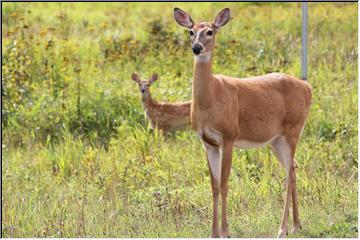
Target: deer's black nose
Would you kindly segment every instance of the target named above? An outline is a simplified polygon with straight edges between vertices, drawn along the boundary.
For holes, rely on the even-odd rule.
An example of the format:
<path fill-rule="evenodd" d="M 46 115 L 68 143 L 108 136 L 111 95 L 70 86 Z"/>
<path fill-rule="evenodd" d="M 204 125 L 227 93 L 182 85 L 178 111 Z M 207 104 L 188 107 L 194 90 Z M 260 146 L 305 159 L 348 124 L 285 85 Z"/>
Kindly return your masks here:
<path fill-rule="evenodd" d="M 192 46 L 192 50 L 195 55 L 196 55 L 200 54 L 203 49 L 201 45 L 199 44 L 195 44 Z"/>
<path fill-rule="evenodd" d="M 145 89 L 141 89 L 141 92 L 144 93 L 145 91 Z"/>

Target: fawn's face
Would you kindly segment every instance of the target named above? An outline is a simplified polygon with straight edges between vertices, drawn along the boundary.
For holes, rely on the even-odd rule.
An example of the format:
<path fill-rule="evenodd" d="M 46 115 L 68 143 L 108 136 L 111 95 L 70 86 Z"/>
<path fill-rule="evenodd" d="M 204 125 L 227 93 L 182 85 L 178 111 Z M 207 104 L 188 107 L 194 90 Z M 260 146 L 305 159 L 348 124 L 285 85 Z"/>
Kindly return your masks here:
<path fill-rule="evenodd" d="M 141 92 L 142 97 L 146 97 L 149 96 L 149 89 L 151 84 L 158 79 L 158 75 L 156 74 L 155 74 L 148 80 L 141 80 L 139 76 L 135 73 L 133 73 L 132 76 L 132 80 L 133 80 L 138 84 L 140 92 Z"/>
<path fill-rule="evenodd" d="M 195 56 L 207 55 L 210 56 L 215 44 L 215 36 L 219 28 L 225 25 L 229 21 L 230 17 L 230 10 L 227 8 L 223 9 L 216 17 L 214 22 L 206 22 L 194 23 L 190 16 L 184 11 L 178 8 L 174 8 L 174 18 L 176 22 L 180 25 L 189 29 L 189 31 L 191 42 L 192 50 Z"/>

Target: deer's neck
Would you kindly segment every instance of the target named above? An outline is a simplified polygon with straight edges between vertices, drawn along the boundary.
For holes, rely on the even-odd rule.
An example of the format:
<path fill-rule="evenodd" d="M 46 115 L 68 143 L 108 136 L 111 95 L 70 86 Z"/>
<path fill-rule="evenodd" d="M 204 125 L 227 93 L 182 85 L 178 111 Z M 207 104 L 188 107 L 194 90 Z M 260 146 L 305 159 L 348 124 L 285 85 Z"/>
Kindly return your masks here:
<path fill-rule="evenodd" d="M 193 103 L 195 108 L 206 109 L 210 107 L 213 100 L 214 86 L 214 79 L 212 73 L 212 59 L 211 55 L 206 56 L 195 56 L 194 71 L 193 81 L 192 98 Z"/>
<path fill-rule="evenodd" d="M 142 102 L 143 106 L 145 109 L 146 110 L 147 110 L 152 107 L 153 103 L 153 102 L 150 92 L 148 94 L 144 96 L 143 94 L 142 97 Z"/>

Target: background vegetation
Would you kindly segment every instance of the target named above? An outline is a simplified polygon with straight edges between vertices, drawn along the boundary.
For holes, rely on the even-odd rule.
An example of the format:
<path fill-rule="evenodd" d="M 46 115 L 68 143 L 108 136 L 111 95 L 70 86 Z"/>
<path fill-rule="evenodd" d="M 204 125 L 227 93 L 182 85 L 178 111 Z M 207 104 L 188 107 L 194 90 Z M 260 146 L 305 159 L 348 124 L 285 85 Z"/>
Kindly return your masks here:
<path fill-rule="evenodd" d="M 235 76 L 252 76 L 277 71 L 299 76 L 300 70 L 301 24 L 301 7 L 298 3 L 62 3 L 2 3 L 2 236 L 8 237 L 206 237 L 210 235 L 211 211 L 211 196 L 209 175 L 204 152 L 197 138 L 190 129 L 176 132 L 166 137 L 148 129 L 141 106 L 138 88 L 130 78 L 131 72 L 138 72 L 145 78 L 156 72 L 161 78 L 151 89 L 155 99 L 172 101 L 189 100 L 191 95 L 192 59 L 187 32 L 175 24 L 172 17 L 172 8 L 178 6 L 190 12 L 195 20 L 212 20 L 218 11 L 225 6 L 231 8 L 233 19 L 218 35 L 214 63 L 214 72 Z M 356 237 L 358 233 L 358 210 L 357 75 L 357 3 L 309 3 L 309 80 L 313 87 L 313 105 L 303 136 L 297 151 L 299 200 L 303 230 L 294 237 Z M 271 237 L 276 236 L 282 213 L 284 186 L 284 171 L 268 148 L 257 150 L 236 150 L 230 179 L 229 210 L 230 229 L 233 237 Z"/>

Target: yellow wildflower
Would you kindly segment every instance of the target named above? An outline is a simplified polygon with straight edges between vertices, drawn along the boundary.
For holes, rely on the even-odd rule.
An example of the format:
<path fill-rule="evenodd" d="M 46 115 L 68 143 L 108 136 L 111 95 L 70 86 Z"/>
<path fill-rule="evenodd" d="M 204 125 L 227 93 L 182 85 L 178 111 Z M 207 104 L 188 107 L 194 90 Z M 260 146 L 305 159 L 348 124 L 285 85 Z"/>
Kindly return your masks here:
<path fill-rule="evenodd" d="M 39 35 L 43 37 L 44 36 L 47 34 L 47 30 L 42 30 L 44 31 L 40 31 L 39 34 Z"/>

